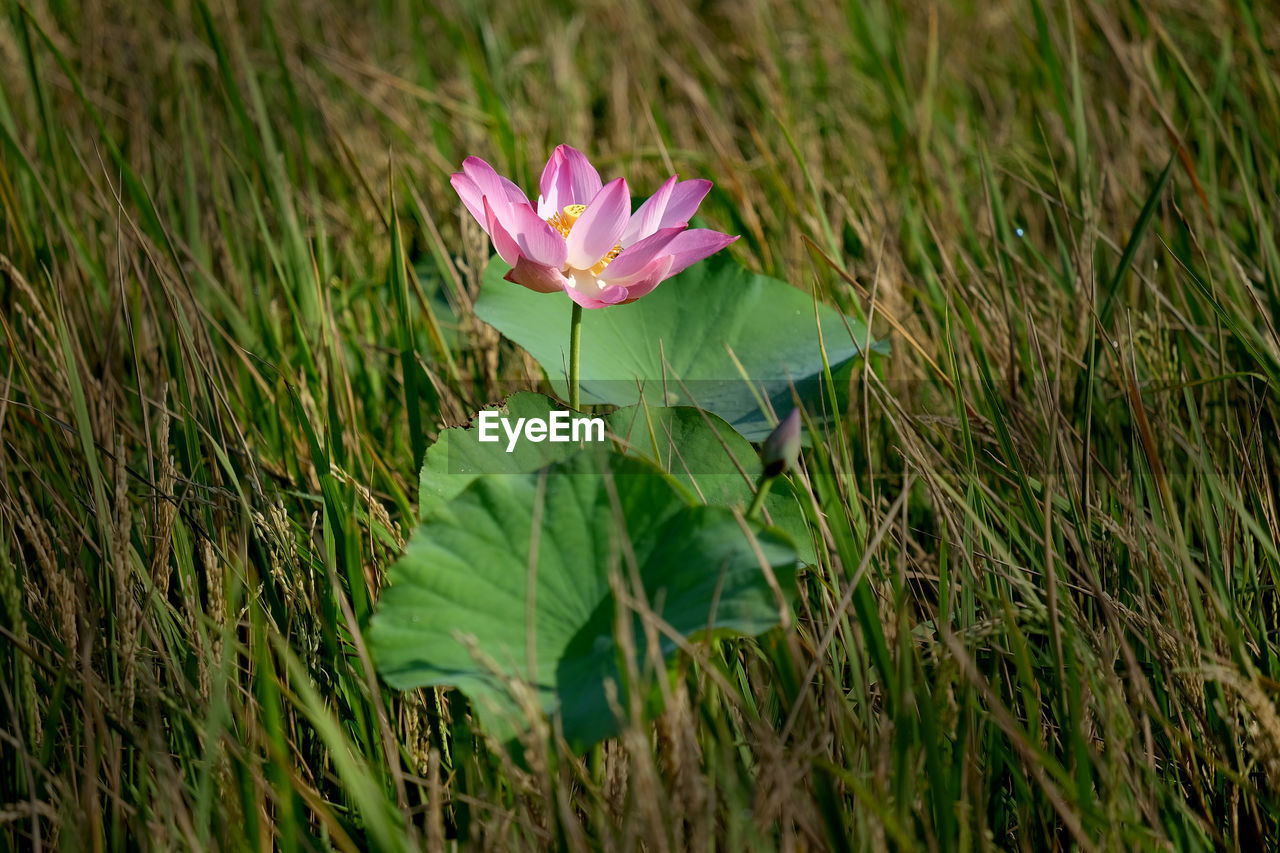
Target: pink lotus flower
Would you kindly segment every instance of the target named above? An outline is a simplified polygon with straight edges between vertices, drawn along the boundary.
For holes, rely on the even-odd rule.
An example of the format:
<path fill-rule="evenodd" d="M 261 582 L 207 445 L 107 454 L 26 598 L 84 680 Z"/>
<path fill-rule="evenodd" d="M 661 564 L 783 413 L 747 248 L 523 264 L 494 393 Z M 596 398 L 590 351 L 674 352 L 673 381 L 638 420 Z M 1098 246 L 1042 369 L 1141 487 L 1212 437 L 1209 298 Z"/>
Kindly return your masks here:
<path fill-rule="evenodd" d="M 582 153 L 567 145 L 557 146 L 541 175 L 536 211 L 522 190 L 480 158 L 470 157 L 463 162 L 463 171 L 452 175 L 451 182 L 464 204 L 492 240 L 500 257 L 513 268 L 504 278 L 541 293 L 562 291 L 583 308 L 598 308 L 634 301 L 654 289 L 659 283 L 739 239 L 713 230 L 688 228 L 688 221 L 712 186 L 711 181 L 670 178 L 632 214 L 627 182 L 620 177 L 604 186 L 596 170 Z"/>

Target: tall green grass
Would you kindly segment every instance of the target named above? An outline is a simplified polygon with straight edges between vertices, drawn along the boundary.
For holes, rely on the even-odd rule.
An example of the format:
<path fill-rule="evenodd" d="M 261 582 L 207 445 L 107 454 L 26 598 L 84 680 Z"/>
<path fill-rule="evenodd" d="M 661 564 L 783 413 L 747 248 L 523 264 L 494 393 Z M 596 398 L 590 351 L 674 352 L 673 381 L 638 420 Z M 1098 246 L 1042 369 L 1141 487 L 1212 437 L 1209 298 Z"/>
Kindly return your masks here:
<path fill-rule="evenodd" d="M 8 5 L 0 32 L 0 839 L 7 848 L 438 849 L 445 846 L 690 849 L 1257 848 L 1276 844 L 1280 743 L 1277 573 L 1280 569 L 1280 251 L 1280 17 L 1268 3 L 754 3 L 415 3 L 49 2 Z M 447 173 L 475 153 L 530 188 L 548 151 L 565 140 L 645 192 L 673 171 L 717 182 L 702 212 L 709 224 L 741 234 L 736 258 L 867 318 L 895 347 L 856 375 L 854 401 L 810 452 L 796 483 L 821 541 L 790 631 L 693 651 L 657 724 L 633 727 L 582 761 L 553 746 L 521 764 L 486 742 L 454 692 L 389 693 L 372 672 L 361 631 L 414 519 L 417 462 L 438 431 L 534 376 L 530 361 L 471 315 L 487 247 L 448 187 Z"/>

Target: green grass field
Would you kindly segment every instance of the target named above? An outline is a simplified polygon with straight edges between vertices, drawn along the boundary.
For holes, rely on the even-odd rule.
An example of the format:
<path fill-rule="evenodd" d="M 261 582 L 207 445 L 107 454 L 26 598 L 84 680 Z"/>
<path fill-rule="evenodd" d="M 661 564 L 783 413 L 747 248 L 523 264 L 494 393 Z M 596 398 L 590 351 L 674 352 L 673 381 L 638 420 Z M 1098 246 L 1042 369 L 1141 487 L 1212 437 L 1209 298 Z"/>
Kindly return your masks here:
<path fill-rule="evenodd" d="M 1280 87 L 1280 9 L 1261 1 L 720 3 L 416 2 L 17 0 L 0 24 L 0 847 L 11 849 L 775 849 L 1275 849 L 1280 831 Z M 731 257 L 867 320 L 893 351 L 858 368 L 853 404 L 806 457 L 802 482 L 823 518 L 790 629 L 693 649 L 664 713 L 579 758 L 562 748 L 519 762 L 481 734 L 456 691 L 395 692 L 377 678 L 366 645 L 367 612 L 416 521 L 418 459 L 440 432 L 517 387 L 548 388 L 532 359 L 473 316 L 488 246 L 447 181 L 467 155 L 481 156 L 526 189 L 561 141 L 648 194 L 672 172 L 716 182 L 700 213 L 707 226 L 742 235 Z"/>

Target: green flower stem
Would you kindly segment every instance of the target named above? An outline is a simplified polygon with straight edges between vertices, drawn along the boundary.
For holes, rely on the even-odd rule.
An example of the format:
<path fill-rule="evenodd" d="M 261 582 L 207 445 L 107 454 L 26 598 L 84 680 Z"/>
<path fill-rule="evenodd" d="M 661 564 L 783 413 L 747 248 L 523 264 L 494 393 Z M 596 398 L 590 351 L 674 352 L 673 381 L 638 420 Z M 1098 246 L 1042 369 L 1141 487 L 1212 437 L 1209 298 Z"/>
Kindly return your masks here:
<path fill-rule="evenodd" d="M 579 373 L 581 334 L 582 306 L 574 302 L 572 310 L 570 336 L 569 375 L 569 398 L 570 408 L 575 411 L 580 411 Z"/>
<path fill-rule="evenodd" d="M 745 515 L 746 519 L 751 519 L 756 516 L 770 490 L 774 480 L 777 477 L 762 477 L 758 485 L 752 501 Z"/>

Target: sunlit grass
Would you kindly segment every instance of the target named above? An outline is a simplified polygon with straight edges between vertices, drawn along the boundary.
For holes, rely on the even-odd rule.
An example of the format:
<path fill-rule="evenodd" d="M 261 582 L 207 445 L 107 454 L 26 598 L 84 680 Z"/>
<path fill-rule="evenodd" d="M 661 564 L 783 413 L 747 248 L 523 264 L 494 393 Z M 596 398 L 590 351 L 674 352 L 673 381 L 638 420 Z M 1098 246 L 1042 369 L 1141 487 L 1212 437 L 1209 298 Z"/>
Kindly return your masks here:
<path fill-rule="evenodd" d="M 0 31 L 0 837 L 7 847 L 439 848 L 451 839 L 495 847 L 795 848 L 1256 848 L 1279 833 L 1278 464 L 1280 18 L 1268 4 L 845 4 L 542 4 L 280 3 L 269 11 L 197 3 L 42 3 L 8 8 Z M 485 743 L 454 692 L 392 693 L 372 673 L 361 629 L 415 519 L 418 461 L 439 431 L 536 377 L 534 363 L 473 316 L 487 246 L 447 183 L 465 155 L 481 155 L 526 188 L 558 142 L 589 150 L 606 178 L 623 173 L 647 194 L 672 172 L 716 181 L 700 213 L 710 227 L 743 235 L 732 255 L 866 319 L 894 348 L 855 376 L 853 403 L 810 452 L 796 484 L 820 541 L 791 632 L 696 649 L 656 726 L 630 729 L 580 761 L 552 743 L 522 765 Z"/>

